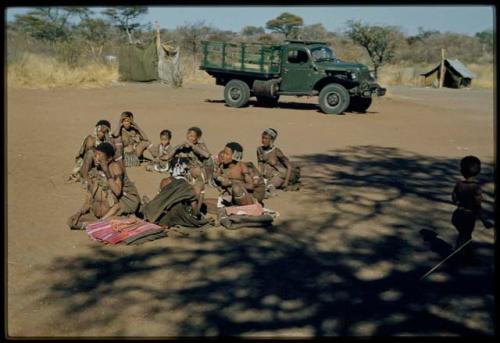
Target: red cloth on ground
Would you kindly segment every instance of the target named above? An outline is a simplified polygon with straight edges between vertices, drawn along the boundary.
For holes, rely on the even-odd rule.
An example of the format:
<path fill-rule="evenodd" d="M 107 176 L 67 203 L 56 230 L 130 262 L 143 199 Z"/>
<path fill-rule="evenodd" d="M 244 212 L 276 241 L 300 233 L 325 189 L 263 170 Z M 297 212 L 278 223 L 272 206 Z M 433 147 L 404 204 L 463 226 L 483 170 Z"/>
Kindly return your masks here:
<path fill-rule="evenodd" d="M 126 218 L 122 219 L 100 220 L 91 224 L 87 224 L 85 228 L 86 232 L 92 240 L 112 245 L 117 244 L 130 237 L 131 237 L 143 234 L 149 231 L 154 232 L 161 228 L 161 226 L 141 220 L 137 218 Z"/>

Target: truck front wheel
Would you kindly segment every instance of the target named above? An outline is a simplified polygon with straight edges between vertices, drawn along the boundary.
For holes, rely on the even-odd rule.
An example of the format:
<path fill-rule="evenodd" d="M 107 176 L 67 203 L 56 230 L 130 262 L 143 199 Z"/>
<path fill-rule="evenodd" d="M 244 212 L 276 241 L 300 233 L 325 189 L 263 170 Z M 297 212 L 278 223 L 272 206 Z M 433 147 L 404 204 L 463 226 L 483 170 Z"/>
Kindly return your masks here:
<path fill-rule="evenodd" d="M 225 87 L 224 91 L 224 95 L 225 103 L 229 106 L 238 108 L 247 105 L 248 101 L 250 97 L 250 90 L 248 85 L 244 82 L 240 80 L 235 79 L 228 82 Z"/>
<path fill-rule="evenodd" d="M 319 95 L 319 105 L 322 111 L 327 114 L 342 114 L 347 108 L 349 106 L 350 100 L 349 92 L 340 84 L 333 83 L 325 86 L 321 91 Z"/>
<path fill-rule="evenodd" d="M 351 111 L 363 113 L 371 106 L 372 102 L 372 98 L 364 98 L 359 96 L 355 96 L 350 99 L 349 111 L 350 110 Z"/>

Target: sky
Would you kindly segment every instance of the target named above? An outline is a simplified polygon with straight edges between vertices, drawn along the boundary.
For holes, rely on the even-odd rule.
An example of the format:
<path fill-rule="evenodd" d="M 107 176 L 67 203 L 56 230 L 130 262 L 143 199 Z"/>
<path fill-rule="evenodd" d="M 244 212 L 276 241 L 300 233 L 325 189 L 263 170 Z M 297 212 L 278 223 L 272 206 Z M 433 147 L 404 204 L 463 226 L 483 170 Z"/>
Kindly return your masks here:
<path fill-rule="evenodd" d="M 303 18 L 305 26 L 321 22 L 328 31 L 338 32 L 344 30 L 346 21 L 351 20 L 360 20 L 367 24 L 395 25 L 400 27 L 405 34 L 412 35 L 418 33 L 418 28 L 421 27 L 426 30 L 437 30 L 443 32 L 452 32 L 473 35 L 477 32 L 494 28 L 494 6 L 488 6 L 366 6 L 219 6 L 195 6 L 149 7 L 148 14 L 141 19 L 143 23 L 158 21 L 162 28 L 172 29 L 180 25 L 202 21 L 219 29 L 239 32 L 243 27 L 248 25 L 265 27 L 266 21 L 276 17 L 283 12 L 290 12 Z M 25 13 L 30 9 L 9 7 L 6 11 L 6 17 L 8 21 L 13 20 L 15 14 Z M 100 12 L 103 7 L 94 7 L 95 12 Z"/>

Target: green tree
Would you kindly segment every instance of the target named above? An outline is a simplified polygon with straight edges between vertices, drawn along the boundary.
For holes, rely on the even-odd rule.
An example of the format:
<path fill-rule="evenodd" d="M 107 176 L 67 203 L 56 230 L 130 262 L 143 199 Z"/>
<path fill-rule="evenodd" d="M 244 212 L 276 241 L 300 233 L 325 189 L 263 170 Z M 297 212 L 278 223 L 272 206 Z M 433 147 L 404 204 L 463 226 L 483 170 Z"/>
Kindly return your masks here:
<path fill-rule="evenodd" d="M 262 27 L 250 26 L 246 26 L 242 29 L 241 34 L 244 36 L 252 36 L 261 35 L 265 33 L 265 29 Z"/>
<path fill-rule="evenodd" d="M 20 31 L 24 32 L 37 39 L 48 41 L 66 40 L 70 38 L 71 25 L 70 20 L 73 17 L 86 18 L 92 13 L 87 7 L 38 7 L 25 14 L 20 15 L 16 15 L 12 27 Z"/>
<path fill-rule="evenodd" d="M 96 19 L 88 17 L 80 21 L 78 25 L 75 29 L 75 35 L 82 40 L 87 47 L 93 59 L 99 60 L 102 56 L 102 52 L 105 45 L 110 41 L 112 33 L 112 29 L 109 24 L 105 20 L 98 18 Z"/>
<path fill-rule="evenodd" d="M 347 26 L 348 28 L 346 34 L 353 41 L 366 49 L 374 68 L 375 77 L 377 77 L 379 68 L 385 64 L 392 61 L 395 55 L 397 45 L 397 41 L 402 36 L 398 28 L 387 26 L 375 26 L 365 25 L 358 21 L 348 21 Z"/>
<path fill-rule="evenodd" d="M 139 18 L 144 15 L 148 13 L 148 8 L 143 6 L 132 6 L 128 7 L 122 6 L 117 7 L 109 8 L 101 12 L 110 19 L 114 25 L 127 34 L 128 39 L 129 43 L 133 43 L 132 34 L 135 31 L 139 30 L 143 26 L 138 21 Z"/>
<path fill-rule="evenodd" d="M 490 53 L 493 49 L 494 32 L 491 29 L 490 30 L 486 30 L 479 32 L 476 33 L 475 36 L 479 41 L 485 48 L 485 50 L 489 51 Z"/>
<path fill-rule="evenodd" d="M 286 38 L 296 38 L 299 31 L 303 24 L 303 19 L 300 17 L 290 13 L 286 12 L 280 14 L 277 18 L 269 20 L 266 24 L 266 29 L 276 32 L 284 34 Z"/>
<path fill-rule="evenodd" d="M 193 65 L 196 65 L 196 59 L 202 39 L 206 38 L 209 34 L 215 31 L 215 30 L 205 25 L 204 21 L 198 21 L 194 23 L 188 23 L 176 29 L 176 36 L 180 38 L 181 47 L 187 51 L 191 54 L 192 58 Z"/>
<path fill-rule="evenodd" d="M 426 30 L 421 27 L 418 27 L 418 31 L 417 35 L 413 36 L 409 36 L 407 39 L 408 44 L 413 44 L 420 41 L 423 41 L 429 37 L 441 34 L 440 31 L 436 30 Z"/>
<path fill-rule="evenodd" d="M 301 29 L 299 35 L 301 39 L 306 40 L 317 41 L 321 41 L 326 40 L 328 36 L 328 32 L 325 28 L 321 23 L 317 23 L 311 25 L 305 26 Z"/>

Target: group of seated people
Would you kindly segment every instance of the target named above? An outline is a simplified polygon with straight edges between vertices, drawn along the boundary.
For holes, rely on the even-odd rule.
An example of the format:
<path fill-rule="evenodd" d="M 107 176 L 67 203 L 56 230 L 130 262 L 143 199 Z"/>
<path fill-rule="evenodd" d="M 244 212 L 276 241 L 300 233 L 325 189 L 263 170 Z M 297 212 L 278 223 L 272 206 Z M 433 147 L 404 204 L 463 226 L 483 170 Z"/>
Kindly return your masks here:
<path fill-rule="evenodd" d="M 85 138 L 76 158 L 75 167 L 68 181 L 73 182 L 81 182 L 87 193 L 86 201 L 80 210 L 69 218 L 70 229 L 84 229 L 86 224 L 102 219 L 107 219 L 117 216 L 137 215 L 150 221 L 166 225 L 176 224 L 186 226 L 199 227 L 206 223 L 202 210 L 206 185 L 213 187 L 219 192 L 218 207 L 251 205 L 257 203 L 263 204 L 265 197 L 276 195 L 275 189 L 291 190 L 298 189 L 301 168 L 293 165 L 280 149 L 274 145 L 278 132 L 270 127 L 262 132 L 262 144 L 257 150 L 258 167 L 251 162 L 243 162 L 243 148 L 238 142 L 230 142 L 216 154 L 211 154 L 205 144 L 201 141 L 203 131 L 197 127 L 189 128 L 184 142 L 175 146 L 171 145 L 172 133 L 167 129 L 160 131 L 160 144 L 153 144 L 135 121 L 132 112 L 123 112 L 116 128 L 112 132 L 110 121 L 99 119 L 92 133 Z M 141 199 L 137 188 L 127 175 L 127 168 L 144 164 L 147 171 L 164 173 L 168 175 L 161 180 L 159 193 L 151 201 L 145 196 Z M 150 157 L 144 156 L 148 152 Z"/>

